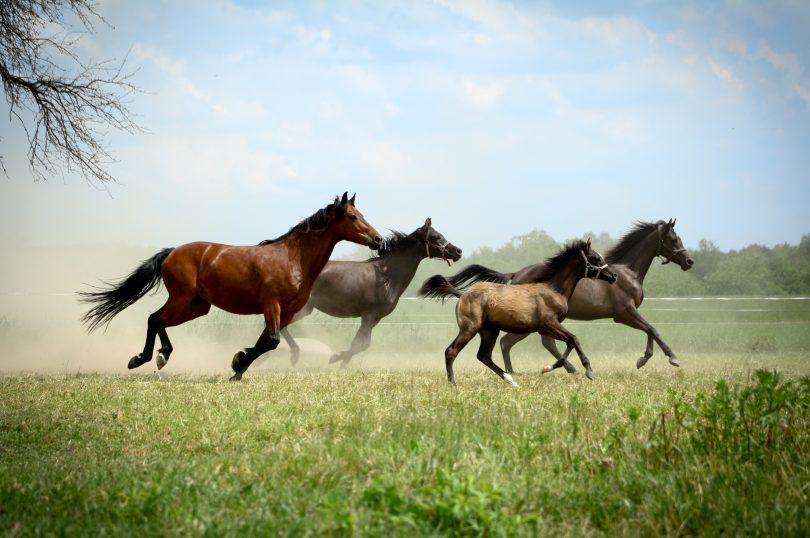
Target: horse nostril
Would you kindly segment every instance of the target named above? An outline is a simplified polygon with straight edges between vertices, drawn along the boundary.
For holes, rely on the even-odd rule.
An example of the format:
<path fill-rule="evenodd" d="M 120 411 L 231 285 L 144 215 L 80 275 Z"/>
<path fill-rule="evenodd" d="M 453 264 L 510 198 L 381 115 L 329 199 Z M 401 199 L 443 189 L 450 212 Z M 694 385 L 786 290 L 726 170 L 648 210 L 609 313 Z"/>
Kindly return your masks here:
<path fill-rule="evenodd" d="M 690 258 L 687 258 L 686 262 L 687 266 L 689 266 L 690 267 L 694 265 L 694 260 Z"/>
<path fill-rule="evenodd" d="M 381 245 L 383 241 L 381 236 L 377 235 L 375 235 L 373 239 L 375 244 L 380 245 Z"/>

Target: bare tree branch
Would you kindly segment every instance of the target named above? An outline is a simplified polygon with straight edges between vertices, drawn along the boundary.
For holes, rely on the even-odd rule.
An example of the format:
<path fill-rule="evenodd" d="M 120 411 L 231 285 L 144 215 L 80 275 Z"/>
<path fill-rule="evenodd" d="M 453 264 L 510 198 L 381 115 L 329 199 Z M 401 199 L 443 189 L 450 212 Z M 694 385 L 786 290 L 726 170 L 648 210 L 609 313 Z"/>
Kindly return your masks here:
<path fill-rule="evenodd" d="M 37 180 L 63 170 L 80 172 L 88 181 L 115 181 L 106 168 L 114 161 L 103 143 L 109 128 L 130 133 L 141 131 L 128 108 L 130 95 L 140 90 L 130 82 L 135 71 L 125 72 L 126 57 L 117 65 L 110 60 L 86 64 L 75 54 L 74 49 L 81 35 L 67 31 L 66 17 L 72 12 L 86 32 L 94 32 L 93 20 L 108 23 L 97 13 L 91 0 L 1 0 L 0 5 L 0 75 L 9 109 L 9 118 L 18 120 L 26 134 L 29 144 L 28 159 L 30 169 Z M 62 32 L 47 34 L 48 30 L 56 25 Z M 0 168 L 5 169 L 0 154 Z"/>

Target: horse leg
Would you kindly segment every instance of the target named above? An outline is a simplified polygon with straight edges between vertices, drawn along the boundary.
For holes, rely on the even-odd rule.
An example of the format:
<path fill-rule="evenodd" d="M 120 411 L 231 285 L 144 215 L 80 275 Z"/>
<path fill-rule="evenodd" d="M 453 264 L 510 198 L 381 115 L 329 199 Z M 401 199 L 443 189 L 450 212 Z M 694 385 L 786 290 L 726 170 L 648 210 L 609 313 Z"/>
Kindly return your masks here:
<path fill-rule="evenodd" d="M 541 334 L 541 339 L 543 347 L 549 351 L 558 361 L 564 357 L 560 353 L 553 338 Z M 568 373 L 576 373 L 576 368 L 567 359 L 568 354 L 570 353 L 570 349 L 568 349 L 563 360 L 562 365 Z"/>
<path fill-rule="evenodd" d="M 652 356 L 654 348 L 653 341 L 656 342 L 668 358 L 670 364 L 674 366 L 681 366 L 673 352 L 660 336 L 656 329 L 644 319 L 638 311 L 634 308 L 628 308 L 623 315 L 613 320 L 633 328 L 644 331 L 647 335 L 647 343 L 644 355 L 637 360 L 637 369 L 643 367 Z"/>
<path fill-rule="evenodd" d="M 276 303 L 266 309 L 265 314 L 266 327 L 259 337 L 256 343 L 253 347 L 238 351 L 233 357 L 232 362 L 232 368 L 235 374 L 229 379 L 232 381 L 239 381 L 247 369 L 258 357 L 267 352 L 276 349 L 280 342 L 280 307 Z"/>
<path fill-rule="evenodd" d="M 166 303 L 158 310 L 149 316 L 146 341 L 142 352 L 129 360 L 128 368 L 132 369 L 151 361 L 156 337 L 160 337 L 161 347 L 158 352 L 157 365 L 158 369 L 163 369 L 173 349 L 165 329 L 172 326 L 176 326 L 206 314 L 210 309 L 211 305 L 198 296 L 196 296 L 189 300 L 185 298 L 174 298 L 170 296 Z"/>
<path fill-rule="evenodd" d="M 372 329 L 379 323 L 380 318 L 366 316 L 361 319 L 361 325 L 352 342 L 349 350 L 331 356 L 329 362 L 331 364 L 338 361 L 342 361 L 341 368 L 347 368 L 352 356 L 366 350 L 370 346 Z"/>
<path fill-rule="evenodd" d="M 281 330 L 281 334 L 290 348 L 290 357 L 291 363 L 294 367 L 299 360 L 300 354 L 300 348 L 295 341 L 288 329 L 289 325 Z M 295 315 L 290 323 L 293 323 L 312 313 L 314 306 L 308 303 Z"/>
<path fill-rule="evenodd" d="M 482 328 L 479 332 L 481 339 L 480 347 L 477 354 L 477 358 L 500 377 L 513 386 L 517 387 L 518 385 L 514 380 L 511 375 L 503 370 L 492 361 L 492 352 L 496 343 L 499 331 L 498 329 Z"/>
<path fill-rule="evenodd" d="M 458 354 L 476 334 L 467 330 L 461 329 L 458 335 L 449 346 L 445 349 L 445 361 L 448 380 L 449 384 L 454 385 L 456 384 L 453 370 L 453 363 Z"/>
<path fill-rule="evenodd" d="M 580 344 L 576 336 L 560 324 L 547 326 L 548 335 L 558 340 L 564 341 L 567 345 L 567 349 L 560 358 L 552 366 L 544 368 L 544 373 L 558 367 L 563 366 L 572 348 L 576 350 L 582 364 L 586 371 L 586 378 L 593 380 L 593 373 L 591 365 Z"/>
<path fill-rule="evenodd" d="M 510 351 L 515 344 L 524 339 L 528 335 L 524 334 L 506 333 L 500 340 L 500 347 L 504 363 L 505 371 L 510 374 L 514 373 L 511 360 Z"/>
<path fill-rule="evenodd" d="M 300 353 L 300 348 L 286 327 L 280 331 L 281 335 L 290 348 L 290 357 L 291 363 L 294 367 L 296 365 L 299 359 Z"/>

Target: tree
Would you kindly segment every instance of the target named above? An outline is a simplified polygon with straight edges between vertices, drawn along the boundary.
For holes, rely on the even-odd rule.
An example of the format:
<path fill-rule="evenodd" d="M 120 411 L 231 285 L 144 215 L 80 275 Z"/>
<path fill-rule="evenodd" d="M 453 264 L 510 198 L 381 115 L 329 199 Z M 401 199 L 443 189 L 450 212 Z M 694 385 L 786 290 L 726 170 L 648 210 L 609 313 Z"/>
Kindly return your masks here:
<path fill-rule="evenodd" d="M 137 89 L 130 81 L 133 74 L 124 71 L 126 58 L 118 65 L 108 61 L 84 63 L 73 51 L 81 35 L 69 31 L 68 18 L 75 17 L 78 25 L 86 32 L 95 33 L 93 23 L 99 21 L 110 26 L 96 11 L 92 0 L 1 0 L 0 5 L 0 76 L 9 110 L 9 120 L 18 120 L 26 134 L 29 143 L 28 162 L 35 179 L 42 179 L 65 168 L 69 171 L 77 171 L 89 181 L 98 180 L 105 182 L 114 180 L 106 168 L 113 160 L 103 143 L 108 127 L 131 133 L 140 130 L 127 107 L 127 98 Z M 0 168 L 6 172 L 0 152 Z M 52 27 L 62 29 L 53 34 Z"/>

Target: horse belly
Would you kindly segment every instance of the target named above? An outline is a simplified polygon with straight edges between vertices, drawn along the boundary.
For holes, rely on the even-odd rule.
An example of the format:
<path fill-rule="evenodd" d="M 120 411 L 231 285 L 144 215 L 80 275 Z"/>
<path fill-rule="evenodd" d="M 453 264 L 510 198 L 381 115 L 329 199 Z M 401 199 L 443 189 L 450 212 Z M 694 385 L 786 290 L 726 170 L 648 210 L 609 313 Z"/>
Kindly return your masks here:
<path fill-rule="evenodd" d="M 593 320 L 597 319 L 610 318 L 614 316 L 614 304 L 611 294 L 610 286 L 607 282 L 584 279 L 580 281 L 568 302 L 568 309 L 566 317 L 569 319 L 582 320 Z"/>
<path fill-rule="evenodd" d="M 488 324 L 505 331 L 518 333 L 535 332 L 541 323 L 540 317 L 542 312 L 535 298 L 521 295 L 510 294 L 510 296 L 496 298 L 490 301 L 486 316 Z"/>

